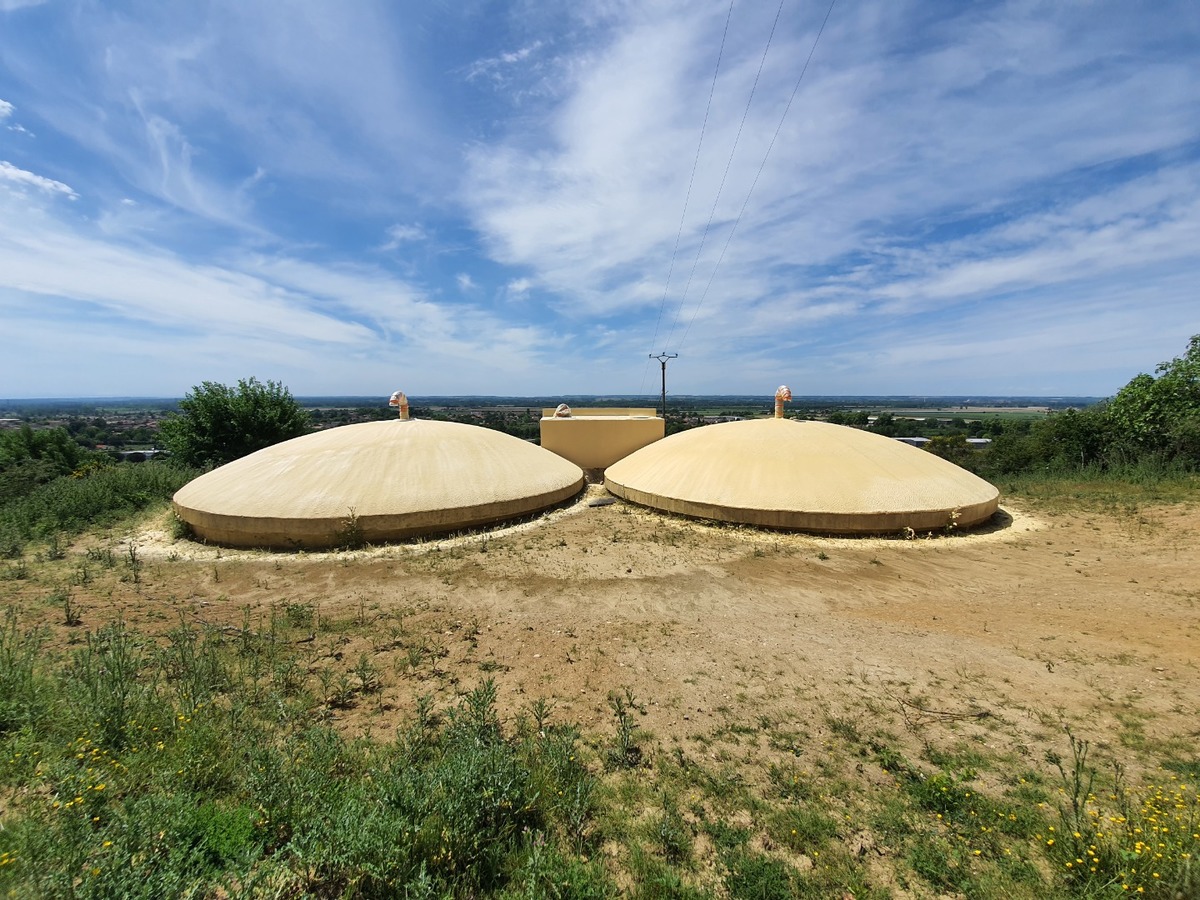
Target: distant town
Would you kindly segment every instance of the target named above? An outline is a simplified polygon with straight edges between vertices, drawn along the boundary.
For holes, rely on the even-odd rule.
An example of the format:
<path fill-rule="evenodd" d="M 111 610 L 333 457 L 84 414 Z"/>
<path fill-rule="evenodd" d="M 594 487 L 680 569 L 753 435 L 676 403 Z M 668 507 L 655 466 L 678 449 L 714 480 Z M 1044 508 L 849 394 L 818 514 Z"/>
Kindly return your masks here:
<path fill-rule="evenodd" d="M 1081 409 L 1099 402 L 1097 397 L 910 396 L 798 396 L 788 409 L 788 417 L 825 421 L 867 429 L 919 445 L 934 437 L 962 436 L 973 446 L 985 445 L 1010 422 L 1043 418 L 1068 409 Z M 179 398 L 74 398 L 0 399 L 0 429 L 65 428 L 79 445 L 135 461 L 159 455 L 158 431 L 161 420 L 179 412 Z M 573 408 L 628 406 L 659 410 L 659 395 L 537 396 L 533 397 L 492 397 L 470 396 L 410 397 L 413 416 L 469 423 L 498 430 L 526 440 L 537 441 L 542 412 L 564 402 Z M 769 396 L 667 395 L 667 434 L 709 424 L 771 415 L 773 400 Z M 318 429 L 395 417 L 384 396 L 296 397 Z"/>

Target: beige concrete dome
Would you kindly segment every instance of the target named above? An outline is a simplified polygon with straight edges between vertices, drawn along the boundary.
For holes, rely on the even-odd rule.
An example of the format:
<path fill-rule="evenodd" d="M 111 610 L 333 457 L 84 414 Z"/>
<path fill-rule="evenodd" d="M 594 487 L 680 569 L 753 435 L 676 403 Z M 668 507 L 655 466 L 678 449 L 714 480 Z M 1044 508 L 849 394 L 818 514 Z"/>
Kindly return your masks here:
<path fill-rule="evenodd" d="M 988 520 L 998 508 L 999 490 L 977 476 L 941 458 L 891 438 L 843 426 L 778 418 L 722 423 L 682 432 L 640 449 L 606 469 L 605 486 L 617 496 L 649 507 L 690 516 L 776 528 L 839 534 L 897 533 L 908 527 L 924 532 L 949 526 L 968 527 Z"/>
<path fill-rule="evenodd" d="M 290 549 L 329 547 L 345 542 L 352 522 L 352 536 L 366 542 L 379 542 L 417 535 L 448 532 L 503 521 L 536 512 L 573 497 L 585 486 L 581 468 L 537 446 L 497 431 L 458 423 L 424 420 L 391 420 L 332 428 L 271 446 L 198 477 L 174 495 L 174 510 L 200 539 L 230 546 Z"/>

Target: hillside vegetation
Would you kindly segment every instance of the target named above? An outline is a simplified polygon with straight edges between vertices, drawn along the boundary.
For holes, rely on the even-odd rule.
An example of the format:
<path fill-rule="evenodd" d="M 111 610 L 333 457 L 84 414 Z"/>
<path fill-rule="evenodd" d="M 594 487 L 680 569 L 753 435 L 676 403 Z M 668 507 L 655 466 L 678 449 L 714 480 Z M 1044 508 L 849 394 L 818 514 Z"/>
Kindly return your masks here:
<path fill-rule="evenodd" d="M 1200 898 L 1200 681 L 1196 677 L 1200 501 L 1193 436 L 1198 339 L 1185 356 L 1139 378 L 1103 407 L 1053 416 L 993 448 L 1007 518 L 979 535 L 935 534 L 908 540 L 854 540 L 771 533 L 678 520 L 623 503 L 575 506 L 521 526 L 433 541 L 331 554 L 274 554 L 203 547 L 176 533 L 165 500 L 197 472 L 166 463 L 115 464 L 51 430 L 1 434 L 0 579 L 0 897 L 439 897 L 787 900 L 791 898 Z M 1096 436 L 1076 462 L 1070 434 Z"/>

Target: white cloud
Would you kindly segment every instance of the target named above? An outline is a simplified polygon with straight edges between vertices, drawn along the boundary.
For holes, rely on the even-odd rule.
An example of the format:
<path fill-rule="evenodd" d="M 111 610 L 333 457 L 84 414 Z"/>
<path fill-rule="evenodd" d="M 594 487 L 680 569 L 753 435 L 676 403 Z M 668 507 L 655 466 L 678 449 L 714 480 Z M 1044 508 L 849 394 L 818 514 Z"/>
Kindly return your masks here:
<path fill-rule="evenodd" d="M 255 333 L 283 340 L 296 339 L 337 345 L 367 340 L 371 333 L 360 325 L 345 322 L 308 307 L 303 296 L 284 293 L 268 283 L 218 266 L 193 266 L 168 254 L 143 252 L 59 233 L 34 233 L 16 237 L 10 232 L 0 235 L 0 286 L 9 296 L 4 305 L 11 308 L 22 307 L 32 297 L 45 315 L 69 317 L 69 310 L 81 305 L 102 314 L 123 319 L 132 327 L 179 328 L 222 334 Z"/>
<path fill-rule="evenodd" d="M 477 60 L 467 67 L 465 74 L 466 80 L 471 81 L 484 77 L 488 78 L 498 83 L 504 79 L 504 70 L 526 60 L 543 47 L 543 42 L 538 40 L 515 51 L 504 52 L 496 56 Z"/>
<path fill-rule="evenodd" d="M 252 217 L 252 208 L 245 189 L 260 177 L 260 170 L 239 185 L 228 185 L 198 170 L 193 163 L 196 151 L 179 126 L 161 116 L 147 112 L 139 101 L 137 108 L 142 117 L 143 139 L 149 149 L 150 165 L 140 174 L 139 183 L 150 193 L 179 208 L 203 219 L 250 231 L 261 230 Z"/>
<path fill-rule="evenodd" d="M 102 5 L 85 5 L 57 15 L 51 59 L 43 41 L 0 37 L 0 51 L 15 79 L 29 86 L 30 96 L 24 100 L 55 131 L 86 149 L 93 161 L 146 194 L 217 224 L 262 232 L 263 195 L 298 189 L 305 199 L 383 218 L 394 216 L 398 199 L 443 198 L 458 168 L 457 138 L 447 136 L 448 109 L 435 95 L 440 65 L 427 59 L 420 15 L 372 1 L 337 11 L 308 5 L 282 15 L 272 3 L 248 1 L 167 13 L 156 9 L 143 16 L 124 16 Z M 271 178 L 254 186 L 253 198 L 236 186 L 262 167 Z"/>
<path fill-rule="evenodd" d="M 80 388 L 63 383 L 62 371 L 113 370 L 112 359 L 126 359 L 117 368 L 163 363 L 162 373 L 180 373 L 171 383 L 185 386 L 203 378 L 244 376 L 247 366 L 269 363 L 289 376 L 293 389 L 312 393 L 359 392 L 364 378 L 393 382 L 397 353 L 401 353 L 405 372 L 422 371 L 419 393 L 452 390 L 439 374 L 459 369 L 464 358 L 473 362 L 454 389 L 481 391 L 501 378 L 513 359 L 535 360 L 548 341 L 541 328 L 507 321 L 477 306 L 434 304 L 420 290 L 379 268 L 360 265 L 320 265 L 280 253 L 237 256 L 198 264 L 168 252 L 85 235 L 15 202 L 0 203 L 0 304 L 10 342 L 1 370 L 6 384 L 16 384 L 40 372 L 60 391 L 77 392 Z M 114 350 L 126 344 L 143 349 L 124 356 Z M 38 362 L 39 346 L 51 356 Z"/>
<path fill-rule="evenodd" d="M 0 161 L 0 179 L 21 186 L 30 186 L 52 194 L 56 193 L 64 195 L 73 200 L 78 199 L 78 194 L 69 186 L 61 182 L 47 178 L 17 167 L 6 161 Z"/>
<path fill-rule="evenodd" d="M 1153 266 L 1193 263 L 1200 236 L 1200 166 L 1191 165 L 1170 172 L 1153 174 L 1095 193 L 1086 199 L 1007 221 L 964 238 L 909 253 L 906 265 L 917 273 L 914 277 L 899 277 L 880 285 L 876 294 L 893 302 L 886 309 L 892 314 L 930 308 L 979 296 L 1029 287 L 1046 287 L 1146 271 Z"/>
<path fill-rule="evenodd" d="M 511 280 L 507 284 L 505 288 L 506 297 L 511 300 L 515 300 L 519 301 L 527 299 L 533 284 L 531 279 L 523 277 Z"/>
<path fill-rule="evenodd" d="M 533 352 L 545 336 L 542 327 L 515 325 L 500 315 L 478 306 L 435 302 L 424 291 L 379 268 L 362 265 L 318 265 L 293 257 L 260 256 L 239 260 L 239 268 L 287 290 L 301 292 L 341 316 L 372 323 L 380 333 L 380 340 L 402 342 L 409 350 L 446 359 L 455 357 L 480 361 Z"/>
<path fill-rule="evenodd" d="M 422 241 L 428 239 L 428 235 L 422 227 L 416 224 L 395 224 L 386 229 L 387 241 L 379 248 L 384 251 L 392 251 L 407 243 Z"/>
<path fill-rule="evenodd" d="M 648 342 L 666 290 L 659 342 L 684 336 L 719 360 L 737 339 L 778 346 L 888 329 L 889 317 L 952 310 L 1019 290 L 1075 288 L 1102 276 L 1123 281 L 1142 302 L 1153 303 L 1155 273 L 1188 263 L 1200 243 L 1197 174 L 1182 148 L 1200 138 L 1194 63 L 1161 54 L 1114 16 L 1098 26 L 1087 8 L 978 7 L 948 18 L 928 19 L 915 37 L 904 9 L 870 4 L 834 15 L 743 218 L 714 277 L 714 268 L 816 29 L 813 20 L 785 21 L 769 57 L 702 254 L 696 256 L 770 22 L 739 11 L 734 20 L 668 292 L 665 285 L 723 19 L 662 3 L 627 9 L 608 44 L 579 54 L 560 103 L 498 140 L 471 148 L 465 201 L 496 260 L 530 270 L 570 319 L 629 323 L 620 333 Z M 1163 172 L 1165 202 L 1143 183 L 1124 191 L 1123 160 Z M 1019 229 L 1038 231 L 1036 239 L 1018 240 Z M 1056 304 L 1043 292 L 1029 302 Z"/>
<path fill-rule="evenodd" d="M 786 4 L 734 156 L 731 152 L 775 8 L 735 4 L 694 182 L 690 178 L 729 0 L 615 0 L 598 4 L 437 4 L 418 11 L 370 0 L 343 11 L 303 5 L 283 16 L 266 0 L 119 17 L 97 3 L 43 12 L 56 21 L 52 46 L 19 31 L 35 17 L 12 16 L 0 34 L 0 55 L 22 94 L 0 104 L 0 125 L 15 130 L 17 114 L 52 129 L 36 160 L 11 150 L 0 183 L 0 304 L 61 328 L 168 329 L 209 365 L 220 342 L 301 373 L 323 355 L 392 387 L 397 362 L 431 380 L 424 391 L 459 390 L 452 377 L 497 390 L 635 391 L 647 350 L 683 350 L 676 369 L 692 391 L 771 389 L 793 371 L 815 392 L 898 390 L 977 376 L 1023 383 L 1006 372 L 1023 341 L 1041 372 L 1108 380 L 1121 354 L 1097 328 L 1119 328 L 1129 347 L 1165 359 L 1200 327 L 1178 287 L 1200 276 L 1200 100 L 1195 59 L 1179 49 L 1200 37 L 1185 1 L 1142 6 L 984 2 L 930 12 L 914 0 L 837 6 L 736 233 L 729 237 L 825 10 Z M 54 199 L 79 194 L 77 220 L 56 210 Z"/>
<path fill-rule="evenodd" d="M 12 116 L 15 111 L 14 105 L 7 101 L 0 99 L 0 123 L 6 123 Z M 33 133 L 18 123 L 13 123 L 4 126 L 7 130 L 33 137 Z"/>

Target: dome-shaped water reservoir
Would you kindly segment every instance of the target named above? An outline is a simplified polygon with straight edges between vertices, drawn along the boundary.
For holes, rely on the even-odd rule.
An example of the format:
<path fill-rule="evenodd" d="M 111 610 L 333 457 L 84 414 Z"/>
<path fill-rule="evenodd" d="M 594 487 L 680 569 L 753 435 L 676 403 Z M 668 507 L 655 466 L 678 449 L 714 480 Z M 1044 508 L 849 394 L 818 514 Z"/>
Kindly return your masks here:
<path fill-rule="evenodd" d="M 196 478 L 174 495 L 174 509 L 199 539 L 229 546 L 291 549 L 329 547 L 343 542 L 349 535 L 364 542 L 381 542 L 419 535 L 450 532 L 516 518 L 539 511 L 571 498 L 585 486 L 581 468 L 542 448 L 497 431 L 464 424 L 426 420 L 392 420 L 345 426 L 310 434 L 263 449 Z"/>
<path fill-rule="evenodd" d="M 643 448 L 606 468 L 605 485 L 615 495 L 649 507 L 690 516 L 776 528 L 838 534 L 873 534 L 899 532 L 908 527 L 922 532 L 950 526 L 967 527 L 987 521 L 998 509 L 999 491 L 985 480 L 935 455 L 881 435 L 826 423 L 775 418 L 724 423 L 681 432 Z"/>

